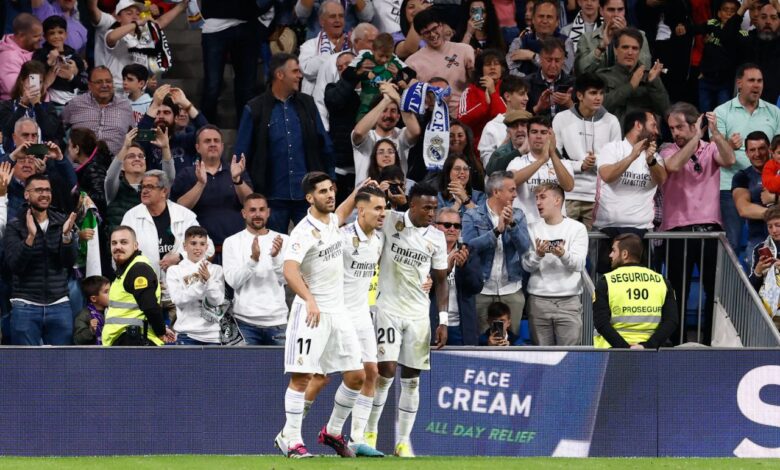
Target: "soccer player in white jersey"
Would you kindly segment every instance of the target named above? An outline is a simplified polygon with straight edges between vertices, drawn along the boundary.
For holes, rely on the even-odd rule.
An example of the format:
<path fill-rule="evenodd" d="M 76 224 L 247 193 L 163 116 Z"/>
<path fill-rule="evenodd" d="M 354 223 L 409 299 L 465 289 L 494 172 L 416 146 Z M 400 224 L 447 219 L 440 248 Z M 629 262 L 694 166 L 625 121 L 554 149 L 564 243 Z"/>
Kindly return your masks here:
<path fill-rule="evenodd" d="M 403 213 L 392 211 L 388 213 L 382 230 L 385 238 L 379 273 L 379 291 L 375 321 L 378 349 L 377 355 L 379 373 L 373 407 L 366 433 L 372 435 L 368 443 L 375 442 L 378 421 L 396 372 L 397 363 L 401 365 L 401 391 L 398 407 L 398 438 L 395 448 L 395 456 L 414 457 L 410 437 L 419 404 L 419 377 L 421 370 L 430 370 L 430 345 L 431 327 L 429 317 L 430 298 L 420 287 L 430 273 L 433 280 L 439 314 L 439 324 L 436 330 L 436 348 L 442 348 L 447 342 L 448 306 L 449 299 L 447 277 L 448 262 L 445 235 L 432 224 L 437 206 L 437 191 L 426 184 L 416 184 L 409 193 L 410 209 Z"/>
<path fill-rule="evenodd" d="M 348 312 L 357 332 L 360 344 L 365 380 L 352 412 L 352 423 L 349 446 L 358 457 L 384 457 L 382 453 L 366 443 L 364 433 L 369 416 L 372 410 L 376 379 L 378 375 L 376 335 L 369 308 L 369 288 L 382 251 L 384 237 L 380 231 L 385 215 L 386 200 L 384 192 L 368 180 L 351 194 L 339 207 L 339 211 L 351 212 L 353 207 L 357 206 L 357 217 L 355 221 L 341 228 L 343 247 L 344 281 L 344 310 Z M 326 377 L 316 374 L 310 382 L 305 394 L 305 407 L 307 411 L 320 392 L 328 382 Z"/>
<path fill-rule="evenodd" d="M 342 434 L 342 428 L 358 397 L 365 378 L 360 355 L 360 346 L 356 330 L 345 309 L 343 292 L 344 272 L 342 253 L 344 246 L 339 228 L 346 216 L 339 212 L 334 214 L 336 189 L 332 179 L 323 172 L 310 172 L 303 177 L 302 186 L 305 197 L 310 206 L 307 216 L 293 229 L 289 239 L 289 249 L 285 252 L 283 272 L 288 285 L 296 295 L 292 305 L 286 332 L 285 353 L 285 372 L 292 374 L 285 396 L 286 424 L 275 440 L 275 445 L 289 458 L 304 458 L 312 456 L 305 447 L 301 434 L 304 406 L 304 393 L 313 375 L 341 372 L 343 380 L 336 393 L 334 406 L 330 419 L 319 435 L 319 442 L 332 447 L 341 457 L 355 457 L 354 453 L 348 446 Z"/>

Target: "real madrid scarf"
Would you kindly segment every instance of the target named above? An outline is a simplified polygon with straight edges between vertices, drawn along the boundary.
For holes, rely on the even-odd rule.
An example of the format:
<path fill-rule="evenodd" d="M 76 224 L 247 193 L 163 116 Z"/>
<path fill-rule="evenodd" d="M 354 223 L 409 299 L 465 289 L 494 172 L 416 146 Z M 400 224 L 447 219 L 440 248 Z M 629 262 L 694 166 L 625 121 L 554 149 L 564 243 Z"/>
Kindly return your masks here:
<path fill-rule="evenodd" d="M 450 128 L 449 111 L 446 99 L 451 93 L 450 87 L 444 88 L 435 87 L 423 82 L 416 82 L 405 90 L 401 99 L 401 111 L 414 113 L 420 115 L 425 113 L 425 98 L 428 91 L 434 94 L 434 104 L 431 118 L 426 128 L 424 137 L 423 157 L 427 170 L 440 170 L 448 154 Z"/>
<path fill-rule="evenodd" d="M 330 55 L 336 52 L 340 52 L 344 51 L 351 50 L 351 44 L 350 35 L 347 33 L 345 33 L 345 37 L 340 51 L 336 51 L 331 41 L 324 30 L 321 30 L 317 37 L 317 49 L 320 55 Z"/>
<path fill-rule="evenodd" d="M 774 317 L 780 310 L 780 271 L 776 266 L 772 265 L 764 276 L 764 281 L 759 291 L 759 295 L 769 316 Z M 773 256 L 777 257 L 777 248 L 773 239 L 770 235 L 763 245 L 769 248 L 772 252 Z"/>
<path fill-rule="evenodd" d="M 578 12 L 573 21 L 571 29 L 568 36 L 572 41 L 574 47 L 575 53 L 577 49 L 578 43 L 582 36 L 585 32 L 585 23 L 583 18 L 581 12 Z M 600 15 L 596 20 L 594 24 L 594 29 L 595 29 L 601 26 L 603 22 L 603 18 Z"/>

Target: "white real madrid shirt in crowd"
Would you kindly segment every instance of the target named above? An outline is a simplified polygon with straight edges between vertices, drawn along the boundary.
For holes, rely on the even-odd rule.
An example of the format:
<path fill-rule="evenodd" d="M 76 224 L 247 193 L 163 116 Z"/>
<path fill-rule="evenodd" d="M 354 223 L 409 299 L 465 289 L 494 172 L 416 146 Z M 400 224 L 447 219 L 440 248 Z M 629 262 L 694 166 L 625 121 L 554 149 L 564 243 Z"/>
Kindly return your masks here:
<path fill-rule="evenodd" d="M 400 31 L 400 26 L 401 0 L 373 0 L 374 12 L 374 16 L 371 23 L 378 29 L 380 33 L 385 33 L 392 34 Z"/>
<path fill-rule="evenodd" d="M 378 308 L 385 313 L 415 319 L 428 318 L 430 298 L 421 287 L 432 269 L 446 270 L 448 266 L 446 243 L 444 234 L 433 226 L 423 227 L 415 227 L 410 220 L 407 212 L 388 211 L 382 230 L 385 238 L 379 274 L 379 292 L 377 303 Z"/>
<path fill-rule="evenodd" d="M 344 313 L 344 301 L 343 290 L 344 270 L 342 256 L 343 243 L 337 215 L 333 213 L 329 214 L 329 222 L 325 224 L 314 218 L 309 211 L 305 218 L 299 222 L 290 234 L 289 246 L 285 252 L 284 261 L 295 261 L 300 263 L 300 271 L 321 313 L 335 314 Z"/>
<path fill-rule="evenodd" d="M 608 184 L 599 178 L 597 184 L 596 203 L 593 214 L 594 228 L 615 227 L 651 228 L 654 216 L 654 198 L 657 187 L 656 183 L 652 180 L 649 168 L 646 161 L 646 155 L 644 150 L 631 164 L 627 170 L 613 183 Z M 612 142 L 603 147 L 597 155 L 597 169 L 604 165 L 613 164 L 627 157 L 631 152 L 633 147 L 626 139 L 620 141 Z M 663 165 L 663 159 L 657 157 L 657 164 Z"/>
<path fill-rule="evenodd" d="M 107 61 L 107 57 L 110 53 L 107 45 L 103 39 L 111 26 L 116 22 L 116 19 L 111 15 L 105 12 L 101 12 L 100 18 L 97 24 L 93 25 L 95 28 L 95 32 L 94 59 L 96 65 L 104 65 Z M 114 91 L 121 91 L 121 86 L 119 90 Z"/>
<path fill-rule="evenodd" d="M 369 315 L 368 292 L 378 262 L 382 252 L 383 240 L 383 234 L 375 230 L 370 237 L 365 234 L 357 221 L 355 221 L 341 228 L 343 243 L 344 282 L 344 300 L 345 310 L 355 317 Z"/>
<path fill-rule="evenodd" d="M 513 202 L 513 206 L 519 208 L 524 212 L 528 224 L 532 223 L 540 219 L 540 216 L 536 204 L 534 189 L 538 186 L 544 183 L 554 183 L 558 184 L 558 179 L 551 159 L 547 159 L 549 160 L 543 165 L 532 175 L 530 179 L 523 184 L 518 186 L 517 191 L 517 196 Z M 530 153 L 514 158 L 507 167 L 507 171 L 515 171 L 520 170 L 534 163 L 537 159 Z M 570 160 L 561 159 L 563 165 L 572 177 L 574 173 Z"/>
<path fill-rule="evenodd" d="M 374 146 L 377 141 L 383 138 L 377 135 L 375 130 L 371 129 L 360 144 L 356 144 L 354 138 L 354 130 L 351 136 L 355 166 L 356 179 L 355 184 L 357 185 L 364 181 L 367 177 L 370 163 L 370 156 Z M 410 148 L 416 143 L 410 140 L 404 129 L 394 128 L 388 138 L 396 144 L 399 153 L 398 160 L 405 175 L 408 170 L 408 155 Z"/>
<path fill-rule="evenodd" d="M 252 247 L 255 235 L 245 229 L 224 240 L 222 253 L 225 281 L 234 289 L 233 312 L 235 317 L 244 322 L 261 328 L 284 325 L 287 320 L 288 309 L 285 300 L 283 269 L 284 253 L 289 245 L 289 236 L 269 230 L 267 234 L 257 236 L 260 249 L 260 257 L 256 263 L 251 257 Z M 281 236 L 283 240 L 282 248 L 276 257 L 271 256 L 273 241 L 277 236 Z"/>
<path fill-rule="evenodd" d="M 509 281 L 508 271 L 504 254 L 503 233 L 497 239 L 491 271 L 489 279 L 485 281 L 481 293 L 483 295 L 498 295 L 500 296 L 513 294 L 519 291 L 522 287 L 522 281 Z M 489 204 L 486 204 L 487 210 L 494 228 L 498 227 L 499 215 L 492 210 Z"/>

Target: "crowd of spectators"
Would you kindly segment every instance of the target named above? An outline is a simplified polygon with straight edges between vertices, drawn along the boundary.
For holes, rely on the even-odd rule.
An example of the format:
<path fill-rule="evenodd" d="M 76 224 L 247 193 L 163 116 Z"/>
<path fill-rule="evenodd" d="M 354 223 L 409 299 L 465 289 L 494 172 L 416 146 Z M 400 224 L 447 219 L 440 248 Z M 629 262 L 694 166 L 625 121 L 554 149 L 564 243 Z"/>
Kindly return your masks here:
<path fill-rule="evenodd" d="M 99 344 L 109 282 L 115 277 L 108 240 L 113 227 L 131 227 L 162 285 L 162 312 L 184 344 L 219 343 L 219 323 L 198 318 L 198 302 L 216 304 L 232 299 L 232 311 L 247 344 L 279 344 L 286 318 L 285 291 L 280 262 L 290 228 L 304 217 L 308 207 L 300 184 L 306 172 L 323 171 L 336 178 L 341 201 L 368 177 L 387 194 L 388 209 L 406 211 L 409 188 L 424 181 L 439 191 L 435 226 L 445 234 L 449 256 L 450 344 L 518 345 L 522 317 L 528 318 L 533 345 L 578 345 L 581 333 L 581 275 L 588 257 L 587 230 L 599 230 L 609 237 L 653 231 L 724 232 L 736 253 L 751 253 L 778 238 L 765 221 L 776 221 L 780 179 L 780 1 L 776 0 L 459 0 L 153 0 L 17 0 L 5 2 L 0 13 L 5 32 L 0 43 L 0 227 L 2 238 L 0 297 L 2 344 Z M 203 96 L 190 96 L 166 80 L 166 72 L 177 67 L 165 29 L 176 20 L 202 30 Z M 713 240 L 670 244 L 668 258 L 681 265 L 667 267 L 671 284 L 680 297 L 686 294 L 697 261 L 679 253 L 702 250 L 713 259 L 716 247 Z M 227 60 L 233 66 L 237 138 L 228 149 L 217 111 Z M 714 271 L 700 268 L 708 311 L 712 311 Z M 751 268 L 755 285 L 776 257 L 776 251 Z M 608 260 L 590 260 L 608 272 Z"/>

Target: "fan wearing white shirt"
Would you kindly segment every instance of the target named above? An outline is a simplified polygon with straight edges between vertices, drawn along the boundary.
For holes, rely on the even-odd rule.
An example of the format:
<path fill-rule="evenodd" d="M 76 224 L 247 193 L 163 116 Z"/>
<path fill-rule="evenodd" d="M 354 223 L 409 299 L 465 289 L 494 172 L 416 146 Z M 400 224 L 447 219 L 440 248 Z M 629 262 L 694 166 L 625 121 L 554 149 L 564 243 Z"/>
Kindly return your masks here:
<path fill-rule="evenodd" d="M 269 229 L 267 223 L 271 211 L 265 196 L 252 192 L 244 201 L 241 213 L 245 223 L 245 229 L 225 239 L 223 243 L 223 261 L 225 280 L 234 290 L 233 313 L 245 342 L 250 345 L 284 345 L 288 310 L 285 300 L 284 279 L 282 271 L 283 261 L 283 251 L 288 245 L 288 236 Z"/>
<path fill-rule="evenodd" d="M 310 205 L 307 216 L 294 228 L 290 236 L 289 247 L 285 250 L 283 271 L 285 279 L 296 296 L 293 302 L 286 331 L 285 350 L 285 372 L 292 374 L 284 397 L 286 420 L 285 426 L 275 439 L 275 445 L 287 458 L 306 458 L 311 457 L 303 442 L 301 428 L 305 405 L 305 392 L 314 374 L 342 373 L 342 381 L 335 395 L 334 406 L 330 419 L 320 432 L 319 442 L 332 447 L 341 457 L 354 457 L 355 453 L 349 448 L 342 432 L 343 424 L 354 406 L 364 382 L 365 374 L 361 363 L 360 346 L 355 326 L 349 319 L 344 307 L 344 268 L 342 254 L 344 247 L 340 226 L 349 214 L 340 207 L 335 214 L 335 184 L 328 174 L 314 171 L 306 174 L 301 184 L 306 200 Z"/>
<path fill-rule="evenodd" d="M 529 227 L 530 235 L 535 241 L 534 245 L 523 257 L 523 266 L 530 274 L 527 289 L 529 294 L 527 311 L 532 340 L 535 345 L 544 346 L 568 346 L 581 344 L 582 328 L 581 274 L 585 268 L 585 262 L 588 251 L 588 237 L 585 225 L 573 219 L 565 217 L 562 212 L 565 197 L 561 187 L 553 183 L 545 183 L 536 187 L 535 192 L 537 208 L 542 218 Z"/>
<path fill-rule="evenodd" d="M 654 212 L 654 198 L 657 188 L 665 183 L 667 176 L 663 159 L 656 159 L 656 140 L 659 134 L 655 115 L 649 111 L 637 110 L 627 114 L 624 120 L 625 138 L 621 141 L 614 141 L 603 147 L 597 154 L 596 164 L 598 171 L 596 202 L 593 213 L 593 226 L 613 238 L 619 234 L 630 232 L 642 236 L 653 226 Z M 610 252 L 611 240 L 601 240 L 599 246 L 602 255 L 599 260 L 598 272 L 608 272 L 610 262 L 604 257 Z"/>
<path fill-rule="evenodd" d="M 179 264 L 169 267 L 165 278 L 170 296 L 176 307 L 176 320 L 175 327 L 177 334 L 176 345 L 220 345 L 220 325 L 217 317 L 208 318 L 202 314 L 204 307 L 211 308 L 220 306 L 225 298 L 225 287 L 222 266 L 210 263 L 206 258 L 208 247 L 208 232 L 201 226 L 191 226 L 185 232 L 184 249 L 186 256 Z"/>
<path fill-rule="evenodd" d="M 544 183 L 556 183 L 565 191 L 571 191 L 574 187 L 574 173 L 570 160 L 562 160 L 559 156 L 556 149 L 555 135 L 552 130 L 549 118 L 542 116 L 535 116 L 528 120 L 528 139 L 530 152 L 520 157 L 514 158 L 507 167 L 507 171 L 513 171 L 518 191 L 513 206 L 522 209 L 529 224 L 540 219 L 534 195 L 534 189 Z"/>
<path fill-rule="evenodd" d="M 612 142 L 603 147 L 597 155 L 597 164 L 599 180 L 597 187 L 597 203 L 594 212 L 594 226 L 598 228 L 619 228 L 626 227 L 646 230 L 652 227 L 654 212 L 653 200 L 657 187 L 665 183 L 667 175 L 662 159 L 656 159 L 656 141 L 658 130 L 655 115 L 647 111 L 639 110 L 626 115 L 624 126 L 627 131 L 623 140 Z"/>
<path fill-rule="evenodd" d="M 439 349 L 447 343 L 449 292 L 447 278 L 448 262 L 445 235 L 432 224 L 437 206 L 437 191 L 428 185 L 421 183 L 413 186 L 409 193 L 410 209 L 404 213 L 390 211 L 382 228 L 385 238 L 379 277 L 379 291 L 375 321 L 377 334 L 379 371 L 373 408 L 369 422 L 369 431 L 374 432 L 373 424 L 379 419 L 396 372 L 397 365 L 401 364 L 401 390 L 398 405 L 398 438 L 395 448 L 395 456 L 414 457 L 410 437 L 419 404 L 419 377 L 421 370 L 430 370 L 430 349 L 431 323 L 429 318 L 430 298 L 421 286 L 430 273 L 433 280 L 440 322 L 436 330 L 436 344 Z"/>
<path fill-rule="evenodd" d="M 398 161 L 405 175 L 408 171 L 408 159 L 409 151 L 415 144 L 421 132 L 420 125 L 413 113 L 399 111 L 400 96 L 394 85 L 386 83 L 380 85 L 381 98 L 378 97 L 374 107 L 355 125 L 351 138 L 354 151 L 355 177 L 356 185 L 366 179 L 370 162 L 370 156 L 376 142 L 383 138 L 387 138 L 393 141 L 398 149 Z M 398 129 L 396 126 L 402 116 L 406 128 Z"/>

